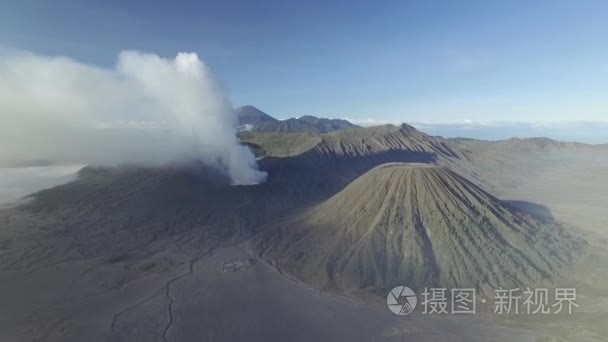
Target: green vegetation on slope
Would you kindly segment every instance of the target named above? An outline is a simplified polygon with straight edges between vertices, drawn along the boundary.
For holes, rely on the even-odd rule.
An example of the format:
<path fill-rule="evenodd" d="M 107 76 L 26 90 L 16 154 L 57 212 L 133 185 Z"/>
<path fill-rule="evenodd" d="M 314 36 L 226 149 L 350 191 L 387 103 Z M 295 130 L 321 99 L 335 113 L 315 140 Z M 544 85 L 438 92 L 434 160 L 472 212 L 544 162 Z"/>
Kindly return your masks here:
<path fill-rule="evenodd" d="M 303 132 L 240 132 L 239 137 L 243 143 L 258 145 L 262 149 L 256 153 L 257 157 L 269 156 L 280 157 L 285 157 L 298 155 L 307 151 L 314 147 L 322 140 L 321 135 L 313 133 Z"/>

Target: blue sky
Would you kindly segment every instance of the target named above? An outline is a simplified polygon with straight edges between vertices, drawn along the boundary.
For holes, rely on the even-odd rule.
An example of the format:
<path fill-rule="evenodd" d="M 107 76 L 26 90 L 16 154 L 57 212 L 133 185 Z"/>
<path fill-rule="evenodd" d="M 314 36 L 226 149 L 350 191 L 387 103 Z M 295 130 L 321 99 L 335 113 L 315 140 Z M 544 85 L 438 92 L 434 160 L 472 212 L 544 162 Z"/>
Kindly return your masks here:
<path fill-rule="evenodd" d="M 227 91 L 229 99 L 236 105 L 252 104 L 279 118 L 309 114 L 373 122 L 423 122 L 431 132 L 463 124 L 511 122 L 503 132 L 492 133 L 490 139 L 529 134 L 517 128 L 528 123 L 547 128 L 545 135 L 567 139 L 567 135 L 549 130 L 559 122 L 560 132 L 568 129 L 564 122 L 608 122 L 608 1 L 382 1 L 190 1 L 4 1 L 0 4 L 0 46 L 53 55 L 66 55 L 84 62 L 112 68 L 120 51 L 134 49 L 170 57 L 181 51 L 195 52 L 208 64 Z M 593 142 L 608 142 L 608 135 L 594 132 L 576 139 Z"/>

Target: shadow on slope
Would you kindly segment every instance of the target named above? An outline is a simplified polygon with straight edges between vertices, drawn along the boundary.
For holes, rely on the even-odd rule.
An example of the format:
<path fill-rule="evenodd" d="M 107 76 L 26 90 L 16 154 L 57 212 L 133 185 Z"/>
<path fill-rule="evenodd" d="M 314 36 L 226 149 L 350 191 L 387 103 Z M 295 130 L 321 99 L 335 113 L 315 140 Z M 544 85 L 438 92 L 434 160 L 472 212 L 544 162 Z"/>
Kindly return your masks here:
<path fill-rule="evenodd" d="M 520 200 L 503 200 L 503 202 L 515 208 L 540 218 L 544 218 L 553 221 L 554 219 L 553 215 L 550 209 L 544 205 L 532 202 Z"/>
<path fill-rule="evenodd" d="M 406 284 L 415 289 L 432 286 L 444 288 L 473 287 L 488 293 L 501 286 L 522 286 L 551 281 L 564 266 L 570 266 L 584 244 L 569 234 L 559 225 L 546 219 L 539 219 L 503 202 L 448 168 L 422 164 L 391 163 L 379 166 L 364 174 L 328 200 L 308 210 L 279 222 L 260 235 L 257 245 L 261 254 L 289 272 L 318 287 L 341 290 L 364 289 L 382 294 L 394 286 Z"/>
<path fill-rule="evenodd" d="M 77 252 L 80 257 L 113 256 L 140 254 L 145 255 L 167 248 L 167 244 L 197 248 L 228 239 L 248 236 L 263 230 L 278 218 L 295 214 L 338 193 L 352 181 L 377 165 L 393 162 L 439 163 L 448 164 L 453 160 L 467 160 L 466 155 L 446 140 L 431 137 L 407 125 L 348 129 L 324 135 L 314 147 L 298 155 L 287 157 L 265 157 L 259 161 L 260 168 L 270 173 L 266 183 L 249 186 L 231 186 L 225 177 L 196 163 L 190 166 L 157 168 L 127 167 L 111 169 L 84 168 L 76 181 L 33 194 L 34 200 L 23 208 L 28 211 L 54 217 L 62 224 L 47 228 L 59 247 L 48 250 L 60 257 L 68 249 Z"/>
<path fill-rule="evenodd" d="M 297 212 L 302 208 L 327 198 L 339 191 L 352 180 L 378 164 L 390 161 L 412 161 L 433 162 L 433 156 L 427 153 L 404 151 L 388 151 L 378 154 L 366 156 L 327 157 L 309 153 L 289 158 L 266 158 L 260 162 L 261 168 L 269 172 L 269 178 L 266 183 L 250 186 L 230 186 L 227 178 L 200 165 L 188 168 L 156 168 L 128 167 L 109 169 L 86 167 L 79 172 L 79 178 L 75 181 L 33 194 L 32 200 L 19 209 L 41 216 L 54 218 L 46 229 L 55 242 L 47 257 L 67 255 L 68 250 L 75 251 L 80 258 L 104 256 L 150 255 L 170 244 L 199 248 L 223 240 L 247 236 L 279 217 Z M 30 264 L 25 260 L 20 260 L 24 264 Z"/>

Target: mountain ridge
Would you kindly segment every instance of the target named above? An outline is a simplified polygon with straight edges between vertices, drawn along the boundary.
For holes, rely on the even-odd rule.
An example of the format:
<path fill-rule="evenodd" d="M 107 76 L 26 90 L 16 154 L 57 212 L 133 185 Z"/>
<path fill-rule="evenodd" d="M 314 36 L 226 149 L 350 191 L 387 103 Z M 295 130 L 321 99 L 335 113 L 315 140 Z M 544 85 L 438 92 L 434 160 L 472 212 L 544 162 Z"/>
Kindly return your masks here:
<path fill-rule="evenodd" d="M 341 289 L 360 288 L 381 293 L 395 286 L 404 284 L 419 289 L 427 286 L 492 288 L 548 281 L 558 274 L 560 268 L 571 263 L 582 243 L 569 237 L 559 225 L 535 218 L 506 204 L 448 168 L 434 165 L 403 163 L 388 163 L 376 167 L 358 178 L 337 194 L 296 217 L 281 221 L 263 234 L 257 245 L 260 254 L 284 270 L 320 287 Z"/>
<path fill-rule="evenodd" d="M 347 128 L 359 127 L 344 119 L 332 119 L 316 117 L 311 115 L 307 115 L 297 118 L 290 118 L 283 120 L 276 119 L 255 107 L 250 105 L 246 105 L 235 109 L 239 123 L 240 131 L 247 131 L 270 132 L 299 132 L 322 133 L 326 133 Z"/>

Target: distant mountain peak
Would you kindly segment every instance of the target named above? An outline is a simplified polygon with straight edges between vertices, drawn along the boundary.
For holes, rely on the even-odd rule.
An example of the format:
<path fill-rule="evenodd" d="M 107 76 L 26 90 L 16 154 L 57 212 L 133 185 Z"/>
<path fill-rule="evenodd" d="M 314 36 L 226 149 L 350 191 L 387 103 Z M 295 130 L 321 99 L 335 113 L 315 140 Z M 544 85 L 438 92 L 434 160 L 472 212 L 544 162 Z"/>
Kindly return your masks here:
<path fill-rule="evenodd" d="M 249 105 L 239 107 L 235 109 L 240 125 L 252 125 L 254 126 L 266 122 L 275 122 L 279 120 L 269 115 L 257 108 L 253 106 Z"/>
<path fill-rule="evenodd" d="M 236 109 L 241 127 L 246 127 L 250 130 L 254 131 L 271 132 L 301 132 L 324 133 L 332 132 L 346 128 L 359 127 L 343 119 L 335 119 L 321 118 L 311 115 L 307 115 L 297 118 L 291 118 L 284 120 L 278 120 L 255 107 L 250 105 L 246 105 Z"/>
<path fill-rule="evenodd" d="M 412 126 L 405 123 L 402 123 L 399 127 L 401 131 L 419 132 L 416 128 Z"/>

